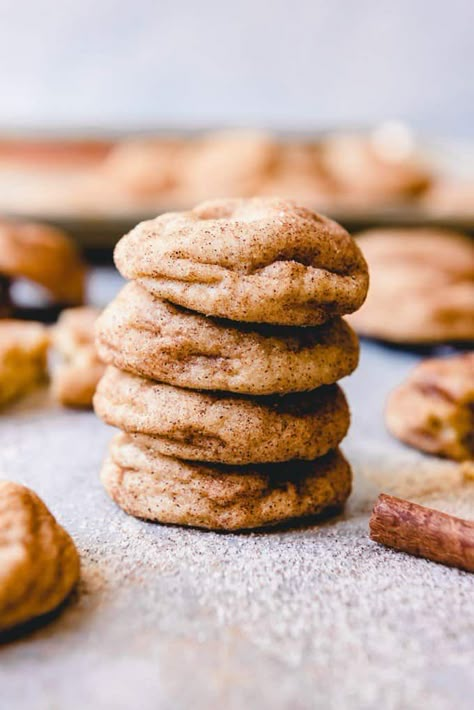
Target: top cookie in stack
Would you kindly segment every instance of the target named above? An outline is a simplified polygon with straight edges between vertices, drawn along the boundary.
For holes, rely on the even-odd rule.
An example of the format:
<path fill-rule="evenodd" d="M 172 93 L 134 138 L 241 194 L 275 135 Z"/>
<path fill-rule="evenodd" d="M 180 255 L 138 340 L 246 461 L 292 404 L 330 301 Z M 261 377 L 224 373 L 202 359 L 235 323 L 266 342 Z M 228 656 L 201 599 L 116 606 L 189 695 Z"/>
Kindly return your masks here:
<path fill-rule="evenodd" d="M 365 297 L 368 283 L 367 267 L 359 250 L 347 232 L 334 222 L 285 200 L 267 199 L 209 201 L 188 212 L 167 214 L 139 225 L 117 245 L 115 257 L 120 273 L 133 280 L 107 308 L 98 321 L 97 342 L 100 356 L 110 366 L 96 392 L 95 407 L 100 417 L 124 431 L 114 439 L 101 477 L 109 493 L 126 511 L 143 518 L 215 529 L 247 529 L 314 515 L 342 505 L 350 492 L 351 470 L 337 447 L 349 425 L 348 406 L 336 381 L 353 371 L 358 361 L 358 339 L 340 316 L 358 309 Z"/>
<path fill-rule="evenodd" d="M 337 223 L 286 200 L 256 198 L 247 200 L 217 200 L 203 203 L 189 212 L 170 213 L 140 224 L 118 243 L 115 254 L 117 268 L 127 279 L 135 279 L 153 295 L 207 315 L 245 322 L 301 326 L 322 324 L 331 318 L 353 312 L 361 306 L 365 298 L 368 284 L 367 268 L 361 253 L 348 233 Z"/>

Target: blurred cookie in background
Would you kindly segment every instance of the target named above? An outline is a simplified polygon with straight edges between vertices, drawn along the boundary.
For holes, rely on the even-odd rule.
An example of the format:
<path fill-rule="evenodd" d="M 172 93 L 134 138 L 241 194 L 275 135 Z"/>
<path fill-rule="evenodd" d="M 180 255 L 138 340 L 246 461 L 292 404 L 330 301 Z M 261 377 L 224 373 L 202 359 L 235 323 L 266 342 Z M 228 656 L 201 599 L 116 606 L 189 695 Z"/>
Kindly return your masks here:
<path fill-rule="evenodd" d="M 175 192 L 181 182 L 182 163 L 187 146 L 186 140 L 172 137 L 140 137 L 121 141 L 115 145 L 100 168 L 100 174 L 105 181 L 112 181 L 138 200 L 167 199 L 170 205 L 177 199 Z"/>
<path fill-rule="evenodd" d="M 265 132 L 246 130 L 223 130 L 209 133 L 192 141 L 185 160 L 182 165 L 181 183 L 183 200 L 190 204 L 202 200 L 220 197 L 248 197 L 257 193 L 259 187 L 275 165 L 278 155 L 278 146 L 272 137 Z"/>
<path fill-rule="evenodd" d="M 436 215 L 447 217 L 474 217 L 474 180 L 441 179 L 436 181 L 423 197 L 422 204 L 426 209 Z"/>
<path fill-rule="evenodd" d="M 0 323 L 0 407 L 28 393 L 47 379 L 47 352 L 49 344 L 48 329 L 40 323 L 8 319 L 2 319 Z"/>
<path fill-rule="evenodd" d="M 179 188 L 181 180 L 183 153 L 186 149 L 186 142 L 182 138 L 145 136 L 126 139 L 116 142 L 102 162 L 78 180 L 71 196 L 74 210 L 84 216 L 90 215 L 103 219 L 111 217 L 129 217 L 133 214 L 146 214 L 155 215 L 166 207 L 174 207 L 180 203 L 181 197 Z"/>
<path fill-rule="evenodd" d="M 113 141 L 102 138 L 62 138 L 32 137 L 23 136 L 19 137 L 0 137 L 0 168 L 7 166 L 17 166 L 22 165 L 31 169 L 40 168 L 50 171 L 60 168 L 64 170 L 74 170 L 81 167 L 94 165 L 103 160 L 113 145 Z"/>
<path fill-rule="evenodd" d="M 425 360 L 414 369 L 405 382 L 393 391 L 388 400 L 386 412 L 386 423 L 390 432 L 402 441 L 425 452 L 462 461 L 474 459 L 474 353 L 466 353 L 461 355 Z"/>
<path fill-rule="evenodd" d="M 402 124 L 394 123 L 383 124 L 371 133 L 337 133 L 327 136 L 321 143 L 321 165 L 337 186 L 339 191 L 338 204 L 352 207 L 396 203 L 419 195 L 430 185 L 432 178 L 430 170 L 422 164 L 415 152 L 414 138 L 408 128 Z"/>
<path fill-rule="evenodd" d="M 274 196 L 293 199 L 311 208 L 358 225 L 376 224 L 382 215 L 385 223 L 406 223 L 409 212 L 419 225 L 427 217 L 437 222 L 456 226 L 462 217 L 469 228 L 473 214 L 473 182 L 448 177 L 459 173 L 459 163 L 454 148 L 446 143 L 444 162 L 436 142 L 420 142 L 406 124 L 389 120 L 371 129 L 339 130 L 323 133 L 288 135 L 266 130 L 234 128 L 177 134 L 165 133 L 126 135 L 105 140 L 23 140 L 0 140 L 0 209 L 8 214 L 31 215 L 44 220 L 65 219 L 88 231 L 88 221 L 138 220 L 164 212 L 188 208 L 199 201 L 219 197 Z M 103 229 L 93 239 L 105 241 Z M 117 233 L 130 227 L 122 224 Z"/>
<path fill-rule="evenodd" d="M 70 305 L 81 304 L 84 299 L 86 268 L 74 243 L 64 231 L 52 226 L 38 223 L 7 220 L 0 220 L 0 277 L 7 279 L 13 285 L 16 280 L 26 280 L 39 286 L 49 302 Z M 8 289 L 4 282 L 3 291 Z"/>
<path fill-rule="evenodd" d="M 311 208 L 315 208 L 322 211 L 334 202 L 335 192 L 334 181 L 322 170 L 319 147 L 316 143 L 306 142 L 288 142 L 279 145 L 277 158 L 268 174 L 264 176 L 256 194 L 263 196 L 271 196 L 291 199 Z"/>
<path fill-rule="evenodd" d="M 52 370 L 51 380 L 53 398 L 65 406 L 79 408 L 90 408 L 97 385 L 104 372 L 105 367 L 98 357 L 94 343 L 94 325 L 101 310 L 91 307 L 78 307 L 63 311 L 56 325 L 52 330 L 52 344 L 61 361 Z"/>
<path fill-rule="evenodd" d="M 61 217 L 81 214 L 82 193 L 90 178 L 104 161 L 114 145 L 114 141 L 102 138 L 75 138 L 19 136 L 15 137 L 0 137 L 0 211 L 6 214 L 20 216 L 25 219 L 35 218 L 47 221 L 52 217 Z"/>
<path fill-rule="evenodd" d="M 369 265 L 370 285 L 367 300 L 359 311 L 348 317 L 350 323 L 360 335 L 400 343 L 436 343 L 454 341 L 469 341 L 474 339 L 474 241 L 461 234 L 445 230 L 406 229 L 374 229 L 358 234 L 357 241 Z"/>

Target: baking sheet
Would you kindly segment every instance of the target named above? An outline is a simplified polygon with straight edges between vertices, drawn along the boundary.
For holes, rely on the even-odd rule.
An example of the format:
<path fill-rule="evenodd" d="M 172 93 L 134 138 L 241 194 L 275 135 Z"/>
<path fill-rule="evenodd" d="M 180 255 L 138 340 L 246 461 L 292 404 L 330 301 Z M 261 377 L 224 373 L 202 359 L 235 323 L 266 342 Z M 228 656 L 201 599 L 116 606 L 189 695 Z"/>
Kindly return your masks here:
<path fill-rule="evenodd" d="M 8 216 L 45 221 L 65 229 L 86 249 L 97 249 L 111 247 L 138 222 L 155 217 L 159 214 L 177 209 L 183 209 L 183 205 L 164 204 L 160 202 L 143 210 L 131 209 L 127 203 L 114 201 L 114 209 L 108 206 L 108 198 L 104 195 L 104 204 L 100 211 L 81 210 L 68 208 L 69 197 L 61 211 L 44 209 L 43 200 L 47 202 L 50 191 L 56 195 L 59 180 L 53 170 L 49 175 L 43 164 L 42 169 L 28 171 L 4 169 L 0 166 L 0 211 Z M 474 211 L 469 214 L 437 214 L 422 204 L 408 202 L 386 206 L 373 206 L 321 208 L 315 203 L 314 209 L 328 214 L 352 232 L 375 226 L 427 226 L 451 228 L 474 234 Z M 414 153 L 438 175 L 463 179 L 474 179 L 474 143 L 469 141 L 458 141 L 432 137 L 417 139 Z M 61 147 L 65 145 L 69 139 L 72 143 L 92 141 L 115 141 L 124 137 L 120 131 L 98 134 L 77 130 L 66 135 L 56 134 L 56 139 Z M 283 139 L 319 139 L 334 131 L 276 133 Z M 31 140 L 36 134 L 10 134 L 0 130 L 0 142 Z M 189 137 L 196 135 L 194 131 L 171 131 L 162 129 L 148 135 L 174 135 Z M 66 170 L 61 182 L 69 195 L 68 185 L 74 183 L 78 176 Z M 55 135 L 44 131 L 36 136 L 40 145 L 42 139 L 55 143 Z M 147 135 L 149 132 L 138 132 L 132 135 Z M 363 126 L 355 129 L 364 131 Z"/>
<path fill-rule="evenodd" d="M 384 398 L 419 359 L 418 355 L 364 342 L 359 370 L 343 382 L 353 413 L 351 433 L 342 447 L 355 468 L 355 488 L 344 515 L 319 526 L 252 534 L 218 534 L 141 522 L 126 515 L 105 496 L 97 477 L 112 431 L 89 412 L 66 411 L 48 402 L 46 393 L 38 393 L 0 415 L 0 469 L 2 476 L 25 483 L 35 489 L 77 541 L 83 563 L 80 589 L 59 617 L 33 633 L 0 647 L 0 710 L 124 709 L 156 710 L 269 708 L 273 710 L 411 708 L 471 710 L 474 693 L 474 576 L 378 546 L 368 539 L 368 516 L 374 500 L 381 488 L 469 517 L 474 517 L 474 487 L 451 490 L 456 465 L 407 450 L 387 435 L 383 423 Z M 109 269 L 94 271 L 90 294 L 99 305 L 112 298 L 121 280 Z"/>

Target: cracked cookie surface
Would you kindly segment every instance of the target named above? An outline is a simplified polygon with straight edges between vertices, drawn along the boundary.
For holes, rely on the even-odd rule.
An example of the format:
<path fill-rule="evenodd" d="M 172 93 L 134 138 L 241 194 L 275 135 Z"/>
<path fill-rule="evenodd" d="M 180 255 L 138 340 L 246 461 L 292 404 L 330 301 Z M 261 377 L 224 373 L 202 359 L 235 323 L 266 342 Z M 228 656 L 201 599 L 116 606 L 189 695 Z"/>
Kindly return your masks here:
<path fill-rule="evenodd" d="M 338 224 L 290 201 L 276 198 L 254 198 L 249 200 L 225 199 L 206 202 L 187 212 L 165 214 L 137 226 L 119 242 L 115 250 L 115 261 L 119 270 L 126 278 L 138 280 L 150 293 L 187 308 L 206 314 L 238 321 L 287 325 L 319 325 L 334 317 L 353 312 L 361 306 L 367 293 L 368 281 L 367 266 L 359 249 L 349 234 Z"/>
<path fill-rule="evenodd" d="M 161 454 L 185 459 L 233 464 L 285 461 L 292 459 L 313 459 L 326 453 L 337 446 L 346 434 L 349 424 L 349 409 L 341 389 L 337 385 L 319 388 L 309 393 L 253 398 L 225 393 L 209 393 L 179 388 L 150 380 L 109 367 L 99 385 L 94 400 L 95 413 L 107 423 L 132 434 L 132 439 Z"/>
<path fill-rule="evenodd" d="M 120 369 L 181 387 L 208 390 L 220 390 L 248 394 L 272 394 L 311 390 L 326 384 L 331 384 L 352 372 L 357 367 L 359 348 L 357 338 L 345 321 L 337 318 L 317 328 L 296 328 L 242 324 L 205 317 L 156 298 L 136 283 L 127 284 L 99 318 L 96 327 L 96 340 L 99 356 L 103 361 Z"/>
<path fill-rule="evenodd" d="M 101 480 L 111 498 L 126 512 L 137 517 L 164 523 L 192 526 L 218 530 L 252 529 L 315 516 L 327 510 L 340 508 L 348 497 L 351 487 L 351 473 L 349 465 L 338 448 L 315 461 L 295 461 L 277 464 L 252 465 L 241 467 L 185 461 L 161 455 L 136 443 L 129 435 L 119 434 L 112 440 L 109 456 L 102 467 Z"/>

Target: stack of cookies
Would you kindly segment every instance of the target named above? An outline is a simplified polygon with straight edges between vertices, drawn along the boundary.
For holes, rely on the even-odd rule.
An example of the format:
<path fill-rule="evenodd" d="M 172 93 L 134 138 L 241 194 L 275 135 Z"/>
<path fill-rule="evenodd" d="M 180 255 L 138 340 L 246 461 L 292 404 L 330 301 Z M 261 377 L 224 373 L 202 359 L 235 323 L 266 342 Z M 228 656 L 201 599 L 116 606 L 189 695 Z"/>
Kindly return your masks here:
<path fill-rule="evenodd" d="M 104 421 L 123 430 L 113 440 L 102 473 L 102 482 L 113 499 L 129 514 L 156 521 L 225 530 L 257 528 L 340 509 L 351 491 L 351 470 L 338 447 L 350 424 L 346 400 L 336 381 L 354 371 L 358 361 L 358 338 L 340 316 L 358 309 L 366 297 L 368 278 L 366 263 L 350 235 L 336 223 L 285 200 L 263 199 L 219 200 L 204 203 L 189 212 L 167 214 L 139 225 L 119 242 L 114 256 L 120 272 L 131 280 L 99 318 L 97 326 L 97 345 L 100 358 L 109 365 L 95 395 L 95 410 Z"/>

